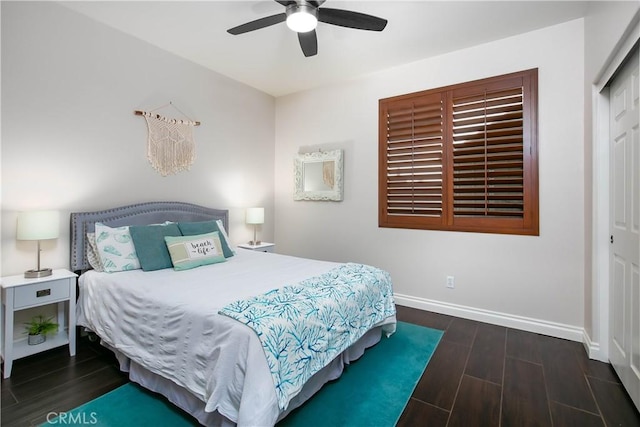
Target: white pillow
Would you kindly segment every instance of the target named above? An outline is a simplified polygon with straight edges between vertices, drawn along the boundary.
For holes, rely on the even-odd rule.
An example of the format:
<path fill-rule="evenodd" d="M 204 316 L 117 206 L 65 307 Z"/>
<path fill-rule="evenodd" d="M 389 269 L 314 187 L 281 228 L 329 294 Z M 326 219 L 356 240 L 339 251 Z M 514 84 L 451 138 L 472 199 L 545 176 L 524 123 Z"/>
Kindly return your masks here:
<path fill-rule="evenodd" d="M 220 238 L 225 240 L 227 244 L 228 247 L 235 256 L 236 252 L 233 248 L 229 241 L 229 238 L 226 231 L 222 220 L 216 220 L 216 223 L 219 229 L 220 233 Z"/>
<path fill-rule="evenodd" d="M 113 272 L 138 269 L 141 268 L 128 226 L 113 228 L 98 222 L 95 225 L 95 230 L 96 244 L 99 256 L 105 272 Z"/>

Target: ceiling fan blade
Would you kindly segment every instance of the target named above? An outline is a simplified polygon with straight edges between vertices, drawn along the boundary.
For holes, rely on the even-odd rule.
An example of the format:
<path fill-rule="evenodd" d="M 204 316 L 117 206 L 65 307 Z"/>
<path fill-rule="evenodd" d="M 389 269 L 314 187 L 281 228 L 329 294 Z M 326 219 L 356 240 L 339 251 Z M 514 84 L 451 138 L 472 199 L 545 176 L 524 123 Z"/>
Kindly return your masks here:
<path fill-rule="evenodd" d="M 227 30 L 227 32 L 233 35 L 237 35 L 256 30 L 270 26 L 279 23 L 286 21 L 286 13 L 282 13 L 262 18 L 249 22 Z"/>
<path fill-rule="evenodd" d="M 312 5 L 317 8 L 323 4 L 327 0 L 319 0 L 313 1 L 309 0 L 308 2 Z"/>
<path fill-rule="evenodd" d="M 317 38 L 315 30 L 303 33 L 298 33 L 298 38 L 303 52 L 305 57 L 313 56 L 317 54 Z"/>
<path fill-rule="evenodd" d="M 352 11 L 328 8 L 318 8 L 318 21 L 334 25 L 357 29 L 375 31 L 382 31 L 385 27 L 387 23 L 387 20 L 374 16 Z"/>

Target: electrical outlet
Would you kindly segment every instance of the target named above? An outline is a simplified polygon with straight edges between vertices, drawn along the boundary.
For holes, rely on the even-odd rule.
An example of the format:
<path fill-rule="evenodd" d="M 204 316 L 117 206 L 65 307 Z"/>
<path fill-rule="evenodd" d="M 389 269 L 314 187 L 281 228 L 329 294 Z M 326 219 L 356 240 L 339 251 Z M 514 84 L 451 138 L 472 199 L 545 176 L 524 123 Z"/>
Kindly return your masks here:
<path fill-rule="evenodd" d="M 449 288 L 453 289 L 455 287 L 454 280 L 454 276 L 447 276 L 446 279 L 446 287 Z"/>

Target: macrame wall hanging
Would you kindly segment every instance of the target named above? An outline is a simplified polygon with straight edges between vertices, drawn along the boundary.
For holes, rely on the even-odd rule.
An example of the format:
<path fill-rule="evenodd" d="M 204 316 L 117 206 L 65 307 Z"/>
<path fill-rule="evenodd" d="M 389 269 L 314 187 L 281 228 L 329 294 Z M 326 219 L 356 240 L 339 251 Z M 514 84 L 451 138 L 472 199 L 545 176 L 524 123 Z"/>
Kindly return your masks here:
<path fill-rule="evenodd" d="M 170 103 L 149 111 L 134 110 L 135 115 L 143 115 L 148 125 L 147 156 L 149 161 L 154 169 L 163 176 L 174 174 L 189 169 L 195 159 L 195 145 L 192 131 L 194 126 L 199 126 L 200 122 L 191 120 L 170 102 Z M 172 107 L 187 119 L 176 119 L 167 117 L 154 112 L 166 107 Z"/>

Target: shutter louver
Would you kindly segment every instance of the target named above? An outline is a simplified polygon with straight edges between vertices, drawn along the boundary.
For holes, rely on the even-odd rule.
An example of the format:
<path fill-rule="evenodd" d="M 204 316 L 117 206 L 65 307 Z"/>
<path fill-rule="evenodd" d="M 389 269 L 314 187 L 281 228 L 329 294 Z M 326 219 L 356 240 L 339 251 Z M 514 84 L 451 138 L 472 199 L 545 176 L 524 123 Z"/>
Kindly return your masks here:
<path fill-rule="evenodd" d="M 453 96 L 452 160 L 453 174 L 453 217 L 500 217 L 523 218 L 524 212 L 523 125 L 523 87 L 517 87 L 471 95 Z"/>
<path fill-rule="evenodd" d="M 386 215 L 391 216 L 405 216 L 441 218 L 443 202 L 443 103 L 440 95 L 420 99 L 418 102 L 403 102 L 388 106 L 386 113 Z"/>

